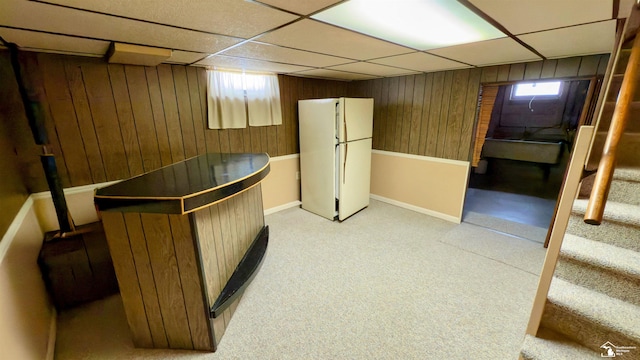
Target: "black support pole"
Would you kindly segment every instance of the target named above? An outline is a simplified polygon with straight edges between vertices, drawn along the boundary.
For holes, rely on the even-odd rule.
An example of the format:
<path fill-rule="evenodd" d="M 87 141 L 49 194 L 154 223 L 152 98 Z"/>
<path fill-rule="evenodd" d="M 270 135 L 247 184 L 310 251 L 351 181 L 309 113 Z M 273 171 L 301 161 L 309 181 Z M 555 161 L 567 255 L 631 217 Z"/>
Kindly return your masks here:
<path fill-rule="evenodd" d="M 11 62 L 27 118 L 35 143 L 42 146 L 43 150 L 41 157 L 41 162 L 53 201 L 62 235 L 69 232 L 73 231 L 73 222 L 69 214 L 68 208 L 58 173 L 54 155 L 50 153 L 47 147 L 49 141 L 45 126 L 45 110 L 43 104 L 43 91 L 34 80 L 37 64 L 33 54 L 27 54 L 20 52 L 16 44 L 7 42 L 0 38 L 0 41 L 10 50 Z"/>
<path fill-rule="evenodd" d="M 61 232 L 64 233 L 72 232 L 72 223 L 70 220 L 66 201 L 57 170 L 56 162 L 53 154 L 48 154 L 46 153 L 41 155 L 41 161 L 52 197 Z"/>

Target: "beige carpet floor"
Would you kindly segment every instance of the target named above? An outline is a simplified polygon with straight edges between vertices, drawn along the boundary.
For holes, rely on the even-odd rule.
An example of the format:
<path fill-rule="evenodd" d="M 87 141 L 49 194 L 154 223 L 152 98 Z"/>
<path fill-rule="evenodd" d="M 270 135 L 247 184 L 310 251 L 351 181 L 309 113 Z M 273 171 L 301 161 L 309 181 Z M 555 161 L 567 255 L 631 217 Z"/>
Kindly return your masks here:
<path fill-rule="evenodd" d="M 329 221 L 298 208 L 290 209 L 265 217 L 270 229 L 270 243 L 263 266 L 245 293 L 216 353 L 138 349 L 133 348 L 120 299 L 115 296 L 60 313 L 58 319 L 56 359 L 414 359 L 516 359 L 521 345 L 545 251 L 539 243 L 499 233 L 469 223 L 455 224 L 373 200 L 370 207 L 341 223 Z"/>

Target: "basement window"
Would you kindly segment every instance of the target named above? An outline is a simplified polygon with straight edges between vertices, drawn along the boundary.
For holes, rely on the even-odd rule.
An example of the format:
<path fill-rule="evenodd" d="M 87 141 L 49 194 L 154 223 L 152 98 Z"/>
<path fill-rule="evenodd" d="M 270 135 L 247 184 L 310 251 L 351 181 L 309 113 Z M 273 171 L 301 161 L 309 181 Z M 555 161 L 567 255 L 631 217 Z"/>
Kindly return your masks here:
<path fill-rule="evenodd" d="M 208 124 L 210 129 L 246 128 L 248 118 L 249 126 L 259 126 L 280 125 L 282 121 L 282 116 L 280 100 L 280 93 L 277 75 L 273 74 L 253 73 L 242 71 L 230 71 L 208 70 Z"/>
<path fill-rule="evenodd" d="M 510 99 L 513 100 L 532 100 L 533 98 L 540 99 L 555 99 L 559 98 L 562 92 L 562 81 L 547 81 L 545 82 L 535 82 L 515 84 L 512 88 Z"/>

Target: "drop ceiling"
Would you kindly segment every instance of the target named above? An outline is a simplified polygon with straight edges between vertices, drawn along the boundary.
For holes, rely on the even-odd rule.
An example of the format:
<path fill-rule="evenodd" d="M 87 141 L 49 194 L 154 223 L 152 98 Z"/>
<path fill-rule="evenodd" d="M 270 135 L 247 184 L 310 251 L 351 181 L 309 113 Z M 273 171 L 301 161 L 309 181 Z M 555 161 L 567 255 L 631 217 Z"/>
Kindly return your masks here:
<path fill-rule="evenodd" d="M 26 50 L 99 57 L 104 56 L 111 42 L 166 48 L 174 51 L 166 63 L 275 72 L 297 76 L 326 78 L 349 81 L 518 62 L 524 62 L 610 52 L 613 48 L 617 18 L 625 17 L 634 2 L 629 0 L 458 0 L 463 4 L 493 23 L 505 36 L 497 39 L 421 51 L 322 22 L 310 17 L 322 10 L 344 2 L 340 0 L 149 0 L 141 1 L 119 0 L 0 0 L 0 36 Z"/>

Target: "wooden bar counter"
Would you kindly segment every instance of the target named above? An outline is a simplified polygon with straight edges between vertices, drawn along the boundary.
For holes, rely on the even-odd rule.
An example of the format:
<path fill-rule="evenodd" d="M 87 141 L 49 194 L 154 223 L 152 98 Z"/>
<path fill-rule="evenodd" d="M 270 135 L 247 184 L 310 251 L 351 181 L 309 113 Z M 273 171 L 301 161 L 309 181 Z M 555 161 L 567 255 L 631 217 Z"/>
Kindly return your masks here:
<path fill-rule="evenodd" d="M 211 153 L 192 158 L 95 191 L 94 200 L 102 220 L 114 265 L 127 318 L 136 347 L 189 349 L 215 351 L 243 291 L 257 271 L 262 261 L 268 241 L 268 228 L 264 226 L 264 220 L 260 182 L 270 171 L 268 154 L 223 154 Z"/>

